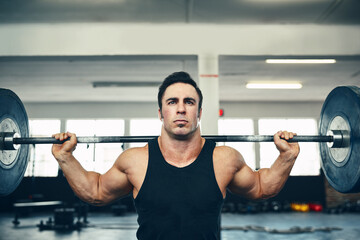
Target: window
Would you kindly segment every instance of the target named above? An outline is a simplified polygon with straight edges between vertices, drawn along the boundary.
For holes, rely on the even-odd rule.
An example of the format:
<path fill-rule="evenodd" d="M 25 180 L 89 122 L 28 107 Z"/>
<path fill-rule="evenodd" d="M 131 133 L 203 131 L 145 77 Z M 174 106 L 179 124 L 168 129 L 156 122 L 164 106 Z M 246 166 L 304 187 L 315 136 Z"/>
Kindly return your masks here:
<path fill-rule="evenodd" d="M 86 170 L 91 171 L 95 171 L 102 174 L 109 170 L 117 158 L 123 151 L 122 147 L 123 143 L 109 143 L 103 144 L 100 143 L 96 144 L 79 144 L 74 152 L 74 156 L 81 164 Z M 66 124 L 67 131 L 76 133 L 77 136 L 124 136 L 124 120 L 68 120 Z"/>
<path fill-rule="evenodd" d="M 299 135 L 317 135 L 317 123 L 315 119 L 259 119 L 259 135 L 272 135 L 279 130 L 285 130 L 295 132 Z M 317 143 L 300 143 L 300 153 L 298 157 L 292 170 L 291 175 L 320 175 L 320 157 Z M 270 167 L 277 157 L 279 153 L 273 143 L 260 143 L 260 168 Z"/>
<path fill-rule="evenodd" d="M 150 119 L 131 119 L 130 122 L 130 135 L 133 136 L 159 136 L 161 132 L 162 123 L 159 119 L 155 119 L 154 118 Z M 137 147 L 144 146 L 147 144 L 145 143 L 130 143 L 130 147 Z"/>
<path fill-rule="evenodd" d="M 52 144 L 37 144 L 35 145 L 30 145 L 30 156 L 28 165 L 24 176 L 29 176 L 52 177 L 56 177 L 58 173 L 58 163 L 54 158 L 51 152 Z M 50 137 L 51 135 L 60 131 L 60 120 L 29 120 L 29 135 L 32 137 Z"/>
<path fill-rule="evenodd" d="M 252 119 L 219 119 L 218 124 L 218 131 L 219 135 L 254 135 L 254 124 Z M 242 154 L 247 165 L 253 169 L 255 169 L 255 152 L 254 143 L 246 142 L 227 142 L 225 143 L 219 143 L 219 145 L 224 145 L 232 147 L 239 151 Z"/>

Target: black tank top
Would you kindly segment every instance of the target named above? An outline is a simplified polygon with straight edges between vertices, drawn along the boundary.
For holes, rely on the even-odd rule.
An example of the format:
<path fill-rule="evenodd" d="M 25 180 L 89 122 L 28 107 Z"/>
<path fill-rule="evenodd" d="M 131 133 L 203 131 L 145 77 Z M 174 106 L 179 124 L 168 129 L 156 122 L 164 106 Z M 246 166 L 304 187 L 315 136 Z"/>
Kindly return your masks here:
<path fill-rule="evenodd" d="M 138 220 L 139 228 L 137 232 L 137 238 L 141 240 L 205 240 L 219 239 L 220 223 L 220 214 L 223 203 L 223 196 L 218 186 L 215 176 L 213 164 L 213 151 L 216 143 L 207 139 L 197 159 L 192 163 L 186 167 L 180 168 L 173 166 L 166 162 L 161 152 L 156 138 L 149 141 L 149 155 L 148 166 L 145 178 L 141 188 L 134 202 L 138 215 Z"/>

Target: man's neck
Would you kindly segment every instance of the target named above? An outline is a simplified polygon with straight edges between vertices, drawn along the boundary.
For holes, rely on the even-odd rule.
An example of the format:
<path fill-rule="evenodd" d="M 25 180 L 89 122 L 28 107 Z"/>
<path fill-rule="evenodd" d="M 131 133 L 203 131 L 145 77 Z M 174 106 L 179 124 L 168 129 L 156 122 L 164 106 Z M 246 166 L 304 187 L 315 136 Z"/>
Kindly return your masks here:
<path fill-rule="evenodd" d="M 205 142 L 205 139 L 201 137 L 199 128 L 192 135 L 185 139 L 180 140 L 169 135 L 162 129 L 161 135 L 158 140 L 161 152 L 165 159 L 168 163 L 177 167 L 184 167 L 194 162 L 200 153 L 203 146 Z"/>

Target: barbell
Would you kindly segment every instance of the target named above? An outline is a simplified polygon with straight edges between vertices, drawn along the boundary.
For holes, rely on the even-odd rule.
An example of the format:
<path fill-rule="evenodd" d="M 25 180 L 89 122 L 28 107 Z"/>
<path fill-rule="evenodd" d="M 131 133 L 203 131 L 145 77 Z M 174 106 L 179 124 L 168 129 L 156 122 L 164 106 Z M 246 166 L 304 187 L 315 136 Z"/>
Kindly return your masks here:
<path fill-rule="evenodd" d="M 331 186 L 336 190 L 343 193 L 360 192 L 360 163 L 359 159 L 360 143 L 359 139 L 360 133 L 359 121 L 360 119 L 360 91 L 358 87 L 354 86 L 340 86 L 332 90 L 327 97 L 322 107 L 320 116 L 319 135 L 313 136 L 297 136 L 287 141 L 294 142 L 318 142 L 320 147 L 321 159 L 321 166 L 326 177 Z M 0 196 L 5 196 L 14 191 L 21 181 L 27 166 L 29 155 L 29 144 L 57 144 L 65 142 L 50 138 L 42 137 L 29 137 L 29 130 L 27 114 L 23 104 L 17 95 L 9 89 L 4 89 L 0 88 L 0 183 Z M 77 137 L 78 143 L 85 143 L 146 142 L 156 136 L 119 136 L 95 137 Z M 218 142 L 273 142 L 273 136 L 267 135 L 213 135 L 202 137 Z"/>

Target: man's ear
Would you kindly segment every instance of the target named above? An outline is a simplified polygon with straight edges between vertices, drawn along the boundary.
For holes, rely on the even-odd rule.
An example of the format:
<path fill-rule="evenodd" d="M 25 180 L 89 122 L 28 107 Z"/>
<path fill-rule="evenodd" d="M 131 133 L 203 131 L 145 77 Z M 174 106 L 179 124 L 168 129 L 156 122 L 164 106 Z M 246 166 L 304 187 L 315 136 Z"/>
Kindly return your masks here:
<path fill-rule="evenodd" d="M 163 120 L 163 116 L 160 108 L 158 110 L 158 116 L 161 121 Z"/>
<path fill-rule="evenodd" d="M 202 114 L 202 109 L 201 107 L 198 113 L 198 118 L 200 122 Z"/>

